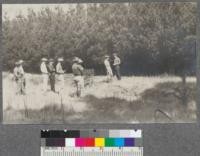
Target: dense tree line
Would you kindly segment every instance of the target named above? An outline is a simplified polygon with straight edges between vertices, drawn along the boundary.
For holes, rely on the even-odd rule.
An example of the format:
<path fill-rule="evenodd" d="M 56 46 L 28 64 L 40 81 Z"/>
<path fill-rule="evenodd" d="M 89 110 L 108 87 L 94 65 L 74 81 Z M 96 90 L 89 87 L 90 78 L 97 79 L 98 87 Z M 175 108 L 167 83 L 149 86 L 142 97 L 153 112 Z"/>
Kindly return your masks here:
<path fill-rule="evenodd" d="M 10 19 L 6 16 L 3 17 L 3 66 L 4 70 L 11 70 L 16 60 L 20 58 L 25 60 L 25 70 L 31 72 L 39 72 L 39 65 L 41 57 L 51 57 L 56 58 L 63 55 L 65 62 L 65 67 L 69 73 L 71 69 L 72 57 L 76 55 L 80 57 L 84 60 L 84 66 L 87 68 L 94 68 L 96 73 L 104 73 L 103 59 L 105 54 L 111 55 L 114 51 L 118 53 L 122 61 L 122 72 L 127 75 L 132 74 L 146 75 L 166 73 L 173 74 L 178 74 L 182 72 L 195 73 L 196 31 L 196 5 L 192 3 L 116 3 L 113 4 L 77 4 L 76 6 L 65 11 L 59 7 L 54 8 L 56 9 L 44 8 L 39 13 L 29 8 L 27 16 L 19 15 L 14 19 Z"/>

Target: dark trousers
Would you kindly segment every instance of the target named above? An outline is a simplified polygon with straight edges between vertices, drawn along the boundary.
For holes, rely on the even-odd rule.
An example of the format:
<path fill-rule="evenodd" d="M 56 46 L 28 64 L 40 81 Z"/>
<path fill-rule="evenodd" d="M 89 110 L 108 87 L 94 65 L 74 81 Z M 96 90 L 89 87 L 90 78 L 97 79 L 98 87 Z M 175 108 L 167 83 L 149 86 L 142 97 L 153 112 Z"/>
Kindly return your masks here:
<path fill-rule="evenodd" d="M 122 80 L 121 79 L 120 67 L 121 66 L 118 65 L 114 66 L 115 74 L 118 80 Z"/>
<path fill-rule="evenodd" d="M 51 89 L 51 90 L 55 92 L 55 73 L 51 73 L 49 76 L 50 83 Z"/>

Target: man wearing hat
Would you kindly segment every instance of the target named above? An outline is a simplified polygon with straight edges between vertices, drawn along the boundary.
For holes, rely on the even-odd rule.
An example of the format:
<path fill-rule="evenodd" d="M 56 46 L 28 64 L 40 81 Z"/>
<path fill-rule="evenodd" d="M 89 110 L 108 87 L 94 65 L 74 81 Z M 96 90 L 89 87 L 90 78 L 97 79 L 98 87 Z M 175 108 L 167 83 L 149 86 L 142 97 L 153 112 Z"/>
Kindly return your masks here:
<path fill-rule="evenodd" d="M 113 74 L 110 64 L 109 60 L 109 56 L 107 55 L 105 55 L 105 57 L 104 64 L 106 69 L 107 75 L 107 82 L 110 82 L 112 80 Z"/>
<path fill-rule="evenodd" d="M 53 92 L 57 92 L 55 90 L 55 73 L 56 71 L 54 65 L 54 61 L 52 58 L 50 59 L 49 60 L 47 71 L 48 69 L 50 83 L 51 89 Z"/>
<path fill-rule="evenodd" d="M 47 64 L 46 66 L 47 59 L 46 58 L 42 58 L 41 61 L 40 70 L 42 74 L 43 84 L 43 88 L 42 88 L 44 92 L 46 92 L 48 87 L 48 75 Z"/>
<path fill-rule="evenodd" d="M 58 58 L 56 67 L 57 81 L 57 89 L 58 93 L 61 93 L 64 88 L 64 74 L 65 72 L 62 67 L 62 62 L 64 61 L 63 58 Z"/>
<path fill-rule="evenodd" d="M 26 83 L 25 78 L 25 73 L 22 65 L 23 61 L 24 60 L 20 60 L 16 62 L 15 65 L 14 72 L 13 70 L 14 75 L 14 79 L 16 83 L 17 87 L 16 86 L 17 90 L 16 94 L 25 94 L 25 87 Z"/>
<path fill-rule="evenodd" d="M 78 97 L 80 97 L 82 92 L 82 90 L 84 86 L 84 82 L 83 75 L 84 69 L 82 65 L 80 64 L 83 62 L 80 58 L 76 57 L 74 57 L 73 62 L 72 69 L 74 76 L 74 80 L 76 87 L 76 93 Z"/>
<path fill-rule="evenodd" d="M 119 57 L 118 57 L 116 53 L 113 53 L 114 61 L 113 65 L 115 72 L 116 75 L 118 80 L 121 80 L 120 67 L 121 61 Z"/>

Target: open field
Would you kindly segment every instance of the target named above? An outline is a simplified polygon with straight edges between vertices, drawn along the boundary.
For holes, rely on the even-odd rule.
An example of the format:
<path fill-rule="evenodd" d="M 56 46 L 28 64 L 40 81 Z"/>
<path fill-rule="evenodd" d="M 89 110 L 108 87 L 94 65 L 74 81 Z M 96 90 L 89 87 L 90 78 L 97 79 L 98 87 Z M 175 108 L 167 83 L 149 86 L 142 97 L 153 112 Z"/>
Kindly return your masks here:
<path fill-rule="evenodd" d="M 181 78 L 172 76 L 143 77 L 137 76 L 123 77 L 121 81 L 114 80 L 110 83 L 105 82 L 106 76 L 94 76 L 94 84 L 91 86 L 86 86 L 83 96 L 80 99 L 73 96 L 75 89 L 73 83 L 73 77 L 70 73 L 65 75 L 65 87 L 63 95 L 61 96 L 50 91 L 46 93 L 42 93 L 42 84 L 41 86 L 42 79 L 41 75 L 33 74 L 26 74 L 27 84 L 27 94 L 24 96 L 15 95 L 15 84 L 12 78 L 12 74 L 7 73 L 3 73 L 3 111 L 4 123 L 134 123 L 165 122 L 196 122 L 196 104 L 195 100 L 196 92 L 196 78 L 192 77 L 187 78 L 185 97 L 183 97 L 183 88 Z M 184 98 L 186 101 L 182 102 Z"/>

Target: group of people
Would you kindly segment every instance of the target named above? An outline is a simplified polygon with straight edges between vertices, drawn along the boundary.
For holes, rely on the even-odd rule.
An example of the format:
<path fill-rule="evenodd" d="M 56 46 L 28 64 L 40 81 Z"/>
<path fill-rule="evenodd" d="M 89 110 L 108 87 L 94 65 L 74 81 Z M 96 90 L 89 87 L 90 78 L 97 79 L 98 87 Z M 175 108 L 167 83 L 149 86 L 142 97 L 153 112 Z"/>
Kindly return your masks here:
<path fill-rule="evenodd" d="M 46 58 L 42 58 L 41 61 L 40 70 L 42 74 L 43 83 L 43 87 L 42 88 L 45 93 L 48 89 L 48 80 L 50 83 L 50 87 L 53 92 L 58 92 L 59 94 L 62 90 L 64 85 L 64 79 L 63 74 L 66 72 L 63 70 L 62 63 L 64 60 L 63 58 L 59 58 L 58 57 L 56 67 L 55 64 L 54 59 L 51 59 L 47 60 Z M 56 81 L 57 78 L 57 84 L 55 87 Z"/>
<path fill-rule="evenodd" d="M 64 75 L 65 71 L 63 68 L 63 63 L 64 59 L 61 57 L 59 57 L 56 62 L 54 59 L 50 58 L 51 59 L 43 58 L 41 59 L 40 70 L 42 74 L 42 88 L 43 92 L 47 92 L 48 88 L 48 82 L 49 82 L 51 90 L 52 91 L 56 93 L 61 94 L 63 90 L 65 85 L 64 82 Z M 72 70 L 74 77 L 74 82 L 76 86 L 76 94 L 79 98 L 81 96 L 82 90 L 84 87 L 84 76 L 83 78 L 84 73 L 83 60 L 78 57 L 74 57 L 73 59 Z M 17 85 L 17 94 L 26 94 L 26 89 L 25 91 L 26 86 L 26 82 L 25 73 L 23 67 L 24 60 L 20 60 L 15 63 L 14 74 L 14 79 Z M 113 61 L 111 61 L 109 56 L 107 54 L 105 57 L 104 64 L 106 69 L 108 82 L 112 80 L 113 76 L 114 76 L 112 68 L 113 67 L 116 76 L 118 80 L 121 80 L 120 67 L 121 62 L 119 57 L 118 57 L 116 53 L 114 53 L 113 56 Z M 113 62 L 112 67 L 111 66 L 111 62 L 112 64 Z"/>
<path fill-rule="evenodd" d="M 105 57 L 104 64 L 106 69 L 107 75 L 107 80 L 108 82 L 112 81 L 112 79 L 114 75 L 115 74 L 118 80 L 121 80 L 120 66 L 121 62 L 120 58 L 118 57 L 116 53 L 114 53 L 113 56 L 113 60 L 111 60 L 109 55 L 105 55 Z M 112 68 L 113 70 L 114 68 L 114 74 L 113 72 Z M 111 65 L 112 63 L 112 67 Z"/>
<path fill-rule="evenodd" d="M 40 68 L 42 74 L 43 80 L 43 91 L 46 92 L 48 88 L 48 81 L 49 79 L 51 90 L 54 92 L 58 92 L 56 93 L 61 94 L 64 88 L 64 77 L 65 69 L 64 71 L 62 62 L 65 60 L 63 58 L 59 58 L 57 59 L 57 63 L 55 67 L 54 66 L 55 63 L 53 59 L 51 59 L 47 60 L 46 58 L 42 58 Z M 76 94 L 79 98 L 81 95 L 81 91 L 84 87 L 84 77 L 83 79 L 84 72 L 83 74 L 84 69 L 82 65 L 83 61 L 79 58 L 78 57 L 74 57 L 73 60 L 72 70 L 74 75 L 74 80 L 76 87 Z"/>

